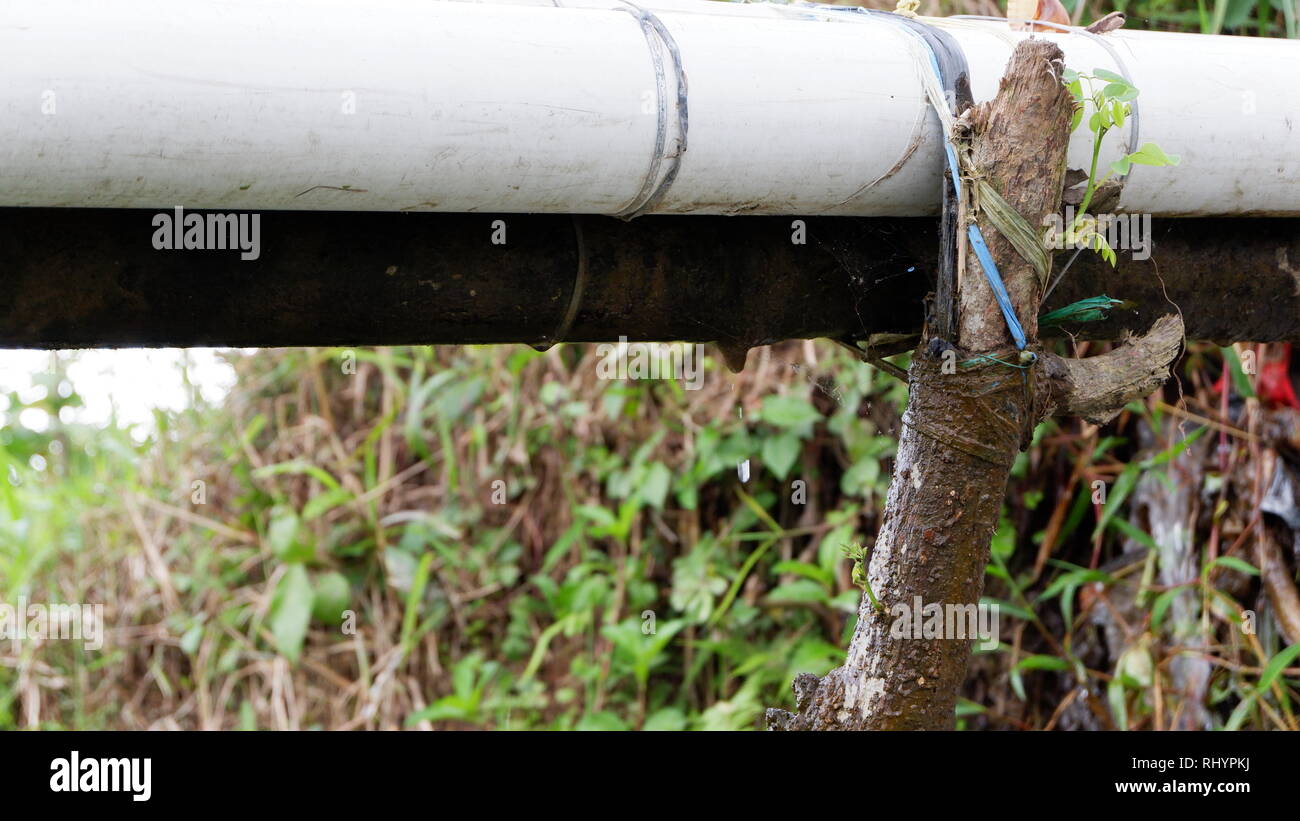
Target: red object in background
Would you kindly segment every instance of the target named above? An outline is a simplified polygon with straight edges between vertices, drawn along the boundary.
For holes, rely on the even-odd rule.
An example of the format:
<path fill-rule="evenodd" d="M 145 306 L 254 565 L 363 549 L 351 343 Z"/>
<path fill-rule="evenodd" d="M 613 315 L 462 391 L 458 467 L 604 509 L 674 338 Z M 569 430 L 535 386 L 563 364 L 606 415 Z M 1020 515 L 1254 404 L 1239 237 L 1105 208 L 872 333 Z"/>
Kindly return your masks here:
<path fill-rule="evenodd" d="M 1037 7 L 1037 12 L 1034 19 L 1054 22 L 1063 25 L 1071 25 L 1071 17 L 1059 0 L 1039 0 Z M 1045 26 L 1035 26 L 1033 30 L 1046 30 L 1051 31 L 1056 30 Z"/>
<path fill-rule="evenodd" d="M 1294 408 L 1300 408 L 1290 375 L 1291 343 L 1283 343 L 1280 347 L 1282 355 L 1261 363 L 1257 384 L 1257 392 L 1265 403 Z"/>
<path fill-rule="evenodd" d="M 1282 343 L 1268 347 L 1270 355 L 1259 363 L 1259 372 L 1254 381 L 1255 390 L 1261 402 L 1270 407 L 1286 407 L 1300 409 L 1300 404 L 1290 376 L 1291 343 Z M 1215 385 L 1215 390 L 1222 394 L 1225 387 L 1228 372 L 1225 368 Z"/>

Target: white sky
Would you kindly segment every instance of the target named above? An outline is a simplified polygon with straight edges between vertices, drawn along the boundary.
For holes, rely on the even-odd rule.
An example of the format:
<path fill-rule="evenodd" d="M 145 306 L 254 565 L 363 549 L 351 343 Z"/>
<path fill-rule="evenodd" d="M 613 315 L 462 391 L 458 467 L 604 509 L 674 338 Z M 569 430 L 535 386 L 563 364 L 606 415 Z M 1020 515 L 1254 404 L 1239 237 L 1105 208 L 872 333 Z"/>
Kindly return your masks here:
<path fill-rule="evenodd" d="M 223 349 L 205 348 L 63 351 L 0 350 L 0 394 L 16 391 L 24 402 L 39 401 L 46 389 L 34 378 L 50 370 L 54 356 L 66 360 L 68 378 L 84 403 L 64 420 L 103 426 L 110 420 L 115 407 L 119 423 L 139 426 L 133 433 L 140 442 L 153 431 L 152 409 L 182 410 L 191 404 L 183 379 L 184 369 L 188 368 L 189 380 L 206 402 L 220 402 L 235 383 L 234 369 L 216 356 Z M 19 423 L 35 430 L 43 430 L 50 423 L 45 411 L 30 409 L 20 416 Z M 0 396 L 0 409 L 8 401 Z"/>

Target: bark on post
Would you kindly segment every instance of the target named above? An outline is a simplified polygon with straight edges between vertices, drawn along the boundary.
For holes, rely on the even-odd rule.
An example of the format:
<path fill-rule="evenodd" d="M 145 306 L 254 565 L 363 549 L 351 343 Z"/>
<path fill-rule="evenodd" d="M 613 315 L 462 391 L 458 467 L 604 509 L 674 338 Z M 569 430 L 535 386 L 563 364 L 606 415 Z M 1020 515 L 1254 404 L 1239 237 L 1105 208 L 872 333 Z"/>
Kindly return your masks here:
<path fill-rule="evenodd" d="M 973 606 L 979 601 L 991 537 L 997 525 L 1011 465 L 1039 420 L 1056 409 L 1071 410 L 1076 388 L 1089 414 L 1101 415 L 1097 397 L 1127 401 L 1135 391 L 1148 391 L 1167 375 L 1164 370 L 1182 339 L 1182 325 L 1176 318 L 1165 321 L 1127 355 L 1112 358 L 1109 367 L 1076 368 L 1065 360 L 1044 357 L 1034 366 L 1021 367 L 993 293 L 972 253 L 958 270 L 958 339 L 950 341 L 926 334 L 914 356 L 909 377 L 909 398 L 883 524 L 873 549 L 868 577 L 880 609 L 864 595 L 846 664 L 819 680 L 806 674 L 795 682 L 799 714 L 769 710 L 769 726 L 775 729 L 945 729 L 953 727 L 955 701 L 970 655 L 970 641 L 897 634 L 917 606 Z M 1062 53 L 1053 43 L 1029 38 L 1016 48 L 995 99 L 970 110 L 970 178 L 987 180 L 1031 227 L 1059 208 L 1073 102 L 1061 83 Z M 980 213 L 976 217 L 1033 349 L 1042 284 L 1034 269 Z"/>

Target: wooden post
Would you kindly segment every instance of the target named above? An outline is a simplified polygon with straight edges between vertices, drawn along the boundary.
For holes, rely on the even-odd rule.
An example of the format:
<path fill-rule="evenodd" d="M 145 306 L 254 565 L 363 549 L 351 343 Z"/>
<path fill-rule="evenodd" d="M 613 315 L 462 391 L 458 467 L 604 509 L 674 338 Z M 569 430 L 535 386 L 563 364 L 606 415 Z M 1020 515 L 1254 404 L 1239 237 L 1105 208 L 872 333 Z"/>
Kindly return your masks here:
<path fill-rule="evenodd" d="M 1071 407 L 1075 391 L 1127 402 L 1132 392 L 1153 389 L 1152 370 L 1162 378 L 1182 339 L 1182 325 L 1175 319 L 1163 321 L 1138 350 L 1148 357 L 1120 356 L 1089 372 L 1093 379 L 1072 380 L 1073 363 L 1042 357 L 1032 365 L 1013 347 L 1006 322 L 974 254 L 967 253 L 957 270 L 958 338 L 950 341 L 928 331 L 912 360 L 907 408 L 883 523 L 874 546 L 867 579 L 880 607 L 864 595 L 846 664 L 819 680 L 807 675 L 796 682 L 799 714 L 769 711 L 769 725 L 782 729 L 951 729 L 956 697 L 971 653 L 968 626 L 980 597 L 991 538 L 996 529 L 1011 466 L 1044 414 Z M 1061 82 L 1062 52 L 1050 42 L 1030 38 L 1017 46 L 995 99 L 972 109 L 962 121 L 969 126 L 968 197 L 974 180 L 986 180 L 1031 227 L 1059 208 L 1073 102 Z M 975 214 L 1033 350 L 1043 284 L 1031 264 L 1018 254 L 981 211 Z M 945 615 L 943 635 L 915 634 L 914 625 L 930 622 L 935 611 Z M 958 636 L 946 632 L 963 624 Z"/>

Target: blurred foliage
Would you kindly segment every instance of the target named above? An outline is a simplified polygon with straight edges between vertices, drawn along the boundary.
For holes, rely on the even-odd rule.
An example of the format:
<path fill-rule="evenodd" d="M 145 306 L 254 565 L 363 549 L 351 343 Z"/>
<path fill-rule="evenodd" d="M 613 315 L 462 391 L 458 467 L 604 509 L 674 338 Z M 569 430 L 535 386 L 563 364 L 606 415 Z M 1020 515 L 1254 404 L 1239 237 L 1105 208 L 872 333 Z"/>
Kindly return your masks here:
<path fill-rule="evenodd" d="M 31 693 L 52 726 L 115 726 L 175 721 L 178 726 L 276 726 L 276 698 L 291 724 L 381 726 L 439 722 L 506 727 L 748 727 L 798 671 L 824 671 L 843 660 L 840 644 L 858 599 L 839 562 L 839 543 L 853 533 L 860 505 L 883 494 L 892 441 L 855 422 L 857 408 L 870 394 L 896 404 L 903 392 L 854 367 L 836 388 L 845 403 L 827 420 L 800 379 L 781 395 L 750 387 L 743 399 L 706 357 L 714 391 L 686 392 L 678 382 L 596 380 L 594 351 L 568 345 L 547 357 L 527 349 L 404 349 L 265 352 L 237 360 L 240 386 L 224 407 L 157 415 L 157 434 L 140 445 L 122 428 L 94 429 L 58 421 L 57 400 L 42 400 L 53 422 L 42 434 L 15 423 L 25 406 L 11 395 L 5 425 L 0 599 L 106 602 L 112 642 L 83 665 L 79 647 L 59 642 L 21 645 L 22 658 L 0 671 L 6 697 L 0 727 L 23 724 L 14 702 Z M 783 530 L 766 511 L 791 510 L 788 473 L 814 485 L 828 469 L 835 479 L 822 495 L 840 504 L 822 521 Z M 48 668 L 58 687 L 17 680 L 14 670 Z M 736 463 L 757 454 L 754 480 L 742 488 Z M 150 544 L 168 570 L 162 575 L 141 543 Z M 816 465 L 813 456 L 832 450 L 835 464 Z"/>
<path fill-rule="evenodd" d="M 791 706 L 789 685 L 798 672 L 821 674 L 842 662 L 861 595 L 845 547 L 869 542 L 879 526 L 905 386 L 824 343 L 788 343 L 756 352 L 744 374 L 729 375 L 707 356 L 704 390 L 687 392 L 676 380 L 599 380 L 596 346 L 562 346 L 544 355 L 526 348 L 290 350 L 232 356 L 239 384 L 223 405 L 156 415 L 156 432 L 142 444 L 121 427 L 92 428 L 60 422 L 59 409 L 80 400 L 56 372 L 38 403 L 8 397 L 0 456 L 8 480 L 0 483 L 0 601 L 104 602 L 110 638 L 98 652 L 70 642 L 28 642 L 0 650 L 0 727 L 401 727 L 731 729 L 757 728 L 764 706 Z M 1089 555 L 1113 557 L 1141 544 L 1159 562 L 1153 538 L 1121 515 L 1141 476 L 1164 469 L 1204 438 L 1205 427 L 1140 455 L 1125 436 L 1046 423 L 1015 469 L 1004 523 L 994 540 L 985 601 L 1002 609 L 1002 644 L 976 656 L 959 716 L 970 727 L 1059 726 L 1092 695 L 1100 726 L 1147 726 L 1178 704 L 1168 666 L 1192 631 L 1218 665 L 1205 695 L 1212 725 L 1294 725 L 1284 645 L 1271 626 L 1247 640 L 1238 627 L 1259 589 L 1225 592 L 1211 571 L 1254 572 L 1245 559 L 1219 556 L 1188 582 L 1192 612 L 1148 574 L 1090 566 Z M 1124 639 L 1105 638 L 1088 590 L 1122 591 L 1141 575 Z M 1172 430 L 1155 399 L 1133 405 L 1116 430 Z M 1078 459 L 1113 480 L 1105 509 L 1091 505 L 1091 483 L 1065 481 Z M 47 412 L 52 424 L 39 434 L 16 421 L 32 406 Z M 1208 346 L 1186 360 L 1196 375 L 1224 360 Z M 1045 566 L 1034 561 L 1049 528 L 1055 546 Z M 752 475 L 741 483 L 736 466 L 748 458 Z"/>

